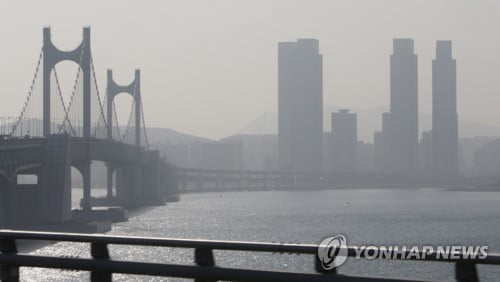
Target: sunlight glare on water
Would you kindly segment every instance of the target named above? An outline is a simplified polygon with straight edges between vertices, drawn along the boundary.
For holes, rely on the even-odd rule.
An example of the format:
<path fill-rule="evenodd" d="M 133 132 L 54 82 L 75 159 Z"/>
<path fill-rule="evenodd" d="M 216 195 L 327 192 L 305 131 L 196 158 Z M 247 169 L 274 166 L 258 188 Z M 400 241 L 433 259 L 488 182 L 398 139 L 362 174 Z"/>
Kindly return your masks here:
<path fill-rule="evenodd" d="M 325 237 L 340 234 L 345 235 L 350 245 L 476 245 L 489 245 L 489 252 L 500 252 L 500 204 L 500 193 L 490 192 L 451 192 L 434 189 L 400 190 L 337 190 L 306 192 L 250 192 L 183 194 L 180 202 L 152 208 L 132 218 L 127 222 L 115 224 L 110 234 L 120 235 L 255 241 L 273 242 L 318 243 Z M 378 261 L 356 260 L 351 258 L 339 268 L 340 273 L 434 280 L 454 281 L 454 269 L 452 264 L 402 261 Z M 313 256 L 304 255 L 270 254 L 216 251 L 216 263 L 221 266 L 298 271 L 313 271 Z M 193 251 L 180 249 L 115 246 L 110 246 L 110 252 L 113 259 L 193 264 Z M 28 281 L 66 281 L 88 279 L 88 273 L 53 270 L 22 269 L 22 279 Z M 82 244 L 58 243 L 32 252 L 41 255 L 89 257 L 89 246 Z M 479 266 L 480 281 L 494 281 L 500 274 L 500 268 Z M 114 274 L 113 279 L 120 281 L 151 281 L 152 277 L 129 276 Z"/>

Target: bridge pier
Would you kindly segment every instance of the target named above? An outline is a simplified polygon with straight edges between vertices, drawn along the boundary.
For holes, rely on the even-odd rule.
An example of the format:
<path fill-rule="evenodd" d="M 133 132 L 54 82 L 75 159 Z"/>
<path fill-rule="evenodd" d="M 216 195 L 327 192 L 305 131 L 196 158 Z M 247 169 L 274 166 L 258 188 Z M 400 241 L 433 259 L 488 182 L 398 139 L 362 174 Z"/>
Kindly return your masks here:
<path fill-rule="evenodd" d="M 92 209 L 91 200 L 91 161 L 81 161 L 79 162 L 74 164 L 74 167 L 77 168 L 80 173 L 82 177 L 83 187 L 83 197 L 81 201 L 81 206 L 82 210 L 86 211 L 90 211 Z"/>
<path fill-rule="evenodd" d="M 5 191 L 2 196 L 2 203 L 4 208 L 3 211 L 3 220 L 4 224 L 6 227 L 10 227 L 16 222 L 14 218 L 16 214 L 14 210 L 15 208 L 15 197 L 14 192 L 15 194 L 15 183 L 9 182 L 8 182 L 6 186 L 4 191 Z"/>
<path fill-rule="evenodd" d="M 130 192 L 130 168 L 128 167 L 120 167 L 116 169 L 116 197 L 121 199 L 125 199 L 129 197 Z"/>
<path fill-rule="evenodd" d="M 109 163 L 107 163 L 107 190 L 106 197 L 109 199 L 113 198 L 113 179 L 114 167 Z"/>
<path fill-rule="evenodd" d="M 0 172 L 2 176 L 0 180 L 2 202 L 1 211 L 3 218 L 3 224 L 10 226 L 23 226 L 47 224 L 59 224 L 71 221 L 71 138 L 67 135 L 49 135 L 43 141 L 27 139 L 21 140 L 12 140 L 12 143 L 7 143 L 0 153 Z M 23 174 L 36 176 L 36 182 L 28 184 L 19 182 L 18 176 Z"/>
<path fill-rule="evenodd" d="M 93 208 L 92 207 L 90 200 L 91 196 L 91 161 L 87 161 L 83 166 L 84 167 L 82 175 L 83 183 L 83 190 L 82 209 L 85 211 L 89 211 Z"/>
<path fill-rule="evenodd" d="M 40 191 L 43 193 L 41 200 L 43 220 L 48 222 L 61 223 L 71 220 L 71 150 L 71 139 L 69 135 L 64 134 L 60 135 L 48 135 L 44 151 L 44 160 L 42 172 L 42 183 Z M 87 175 L 82 173 L 85 188 L 85 181 L 87 181 L 88 189 L 90 189 L 90 164 L 89 162 Z"/>
<path fill-rule="evenodd" d="M 27 184 L 28 183 L 20 183 L 19 175 L 13 178 L 8 190 L 8 198 L 7 211 L 9 222 L 6 223 L 14 227 L 17 225 L 27 226 L 26 225 L 39 222 L 43 220 L 40 216 L 41 214 L 39 208 L 39 197 L 36 192 L 40 190 L 40 182 Z M 22 172 L 25 175 L 35 175 L 39 181 L 41 172 L 40 169 L 30 169 Z"/>
<path fill-rule="evenodd" d="M 160 157 L 159 151 L 150 151 L 145 153 L 144 157 L 147 161 L 146 160 L 147 165 L 142 167 L 141 168 L 141 175 L 139 175 L 141 182 L 141 187 L 142 197 L 148 202 L 154 204 L 164 204 L 165 196 L 162 192 L 161 185 L 161 180 L 160 173 L 161 168 Z"/>
<path fill-rule="evenodd" d="M 143 193 L 142 180 L 142 168 L 140 164 L 140 163 L 133 166 L 133 173 L 132 171 L 133 178 L 132 182 L 133 184 L 131 192 L 131 196 L 136 199 L 141 197 L 145 194 Z"/>
<path fill-rule="evenodd" d="M 137 206 L 154 199 L 158 199 L 159 195 L 159 182 L 158 175 L 155 171 L 143 172 L 143 167 L 139 165 L 131 165 L 129 166 L 121 167 L 116 169 L 116 198 L 126 206 Z M 145 178 L 142 177 L 144 174 Z"/>

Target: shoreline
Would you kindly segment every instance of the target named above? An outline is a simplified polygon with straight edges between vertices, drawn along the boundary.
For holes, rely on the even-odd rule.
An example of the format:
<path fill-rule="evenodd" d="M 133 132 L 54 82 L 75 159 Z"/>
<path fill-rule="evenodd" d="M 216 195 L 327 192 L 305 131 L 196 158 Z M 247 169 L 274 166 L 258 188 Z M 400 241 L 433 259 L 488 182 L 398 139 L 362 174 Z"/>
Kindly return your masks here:
<path fill-rule="evenodd" d="M 281 189 L 277 188 L 266 188 L 258 187 L 240 188 L 232 190 L 230 189 L 220 189 L 208 188 L 201 190 L 195 190 L 197 189 L 181 191 L 180 195 L 185 194 L 208 193 L 220 193 L 229 192 L 231 193 L 242 192 L 302 192 L 326 191 L 335 190 L 394 190 L 413 191 L 425 189 L 431 189 L 449 192 L 500 192 L 500 187 L 482 187 L 478 186 L 458 187 L 417 186 L 412 187 L 408 186 L 409 187 L 375 186 L 339 186 L 341 187 L 323 188 L 285 188 Z"/>

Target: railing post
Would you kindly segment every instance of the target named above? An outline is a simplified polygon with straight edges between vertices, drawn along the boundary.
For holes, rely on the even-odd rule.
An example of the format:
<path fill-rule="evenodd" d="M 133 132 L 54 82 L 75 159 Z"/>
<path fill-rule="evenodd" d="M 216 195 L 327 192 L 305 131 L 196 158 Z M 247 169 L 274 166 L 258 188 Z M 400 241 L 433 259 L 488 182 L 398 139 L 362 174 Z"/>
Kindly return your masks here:
<path fill-rule="evenodd" d="M 19 268 L 18 266 L 6 265 L 1 265 L 0 268 L 0 277 L 1 281 L 15 282 L 19 281 Z M 9 239 L 4 238 L 0 239 L 0 251 L 4 254 L 17 254 L 17 249 L 15 239 Z"/>
<path fill-rule="evenodd" d="M 477 273 L 476 266 L 475 264 L 466 262 L 456 262 L 455 267 L 455 272 L 456 280 L 459 282 L 478 282 L 479 280 Z"/>
<path fill-rule="evenodd" d="M 96 260 L 109 260 L 109 254 L 107 246 L 107 244 L 101 243 L 91 243 L 91 256 Z M 111 282 L 112 280 L 112 273 L 106 272 L 100 272 L 92 271 L 91 274 L 91 281 L 98 281 Z"/>
<path fill-rule="evenodd" d="M 195 263 L 199 266 L 215 266 L 215 260 L 214 258 L 212 249 L 204 248 L 196 248 L 195 251 Z M 212 282 L 217 280 L 196 279 L 193 281 L 198 282 Z"/>
<path fill-rule="evenodd" d="M 337 272 L 336 268 L 334 268 L 330 270 L 325 270 L 322 265 L 322 264 L 317 255 L 315 255 L 315 268 L 316 272 L 324 274 L 337 274 Z"/>

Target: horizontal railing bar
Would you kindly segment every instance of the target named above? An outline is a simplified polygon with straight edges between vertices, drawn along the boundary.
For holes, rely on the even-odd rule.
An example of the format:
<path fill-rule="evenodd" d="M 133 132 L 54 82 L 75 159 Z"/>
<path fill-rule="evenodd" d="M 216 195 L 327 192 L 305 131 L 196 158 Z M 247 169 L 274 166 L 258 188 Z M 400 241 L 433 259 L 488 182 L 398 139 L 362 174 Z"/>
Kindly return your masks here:
<path fill-rule="evenodd" d="M 367 281 L 384 282 L 410 281 L 386 278 L 380 278 L 349 276 L 334 274 L 299 273 L 291 272 L 228 268 L 205 266 L 161 264 L 156 263 L 104 260 L 98 260 L 79 258 L 63 258 L 27 255 L 0 254 L 0 264 L 21 267 L 35 267 L 59 269 L 66 269 L 88 271 L 119 273 L 124 274 L 172 277 L 183 278 L 196 278 L 235 281 L 328 281 L 363 282 Z"/>
<path fill-rule="evenodd" d="M 308 244 L 274 243 L 214 240 L 186 239 L 147 237 L 104 235 L 96 235 L 73 233 L 22 231 L 0 230 L 0 238 L 32 240 L 62 241 L 71 242 L 78 242 L 97 243 L 121 245 L 152 246 L 182 248 L 206 248 L 216 250 L 246 251 L 287 253 L 312 254 L 317 254 L 318 245 Z M 425 255 L 425 259 L 420 259 L 412 257 L 405 260 L 433 261 L 446 262 L 466 262 L 476 264 L 485 264 L 500 265 L 500 254 L 488 254 L 487 258 L 483 259 L 470 259 L 438 258 L 436 253 L 429 253 Z M 348 256 L 352 257 L 356 256 L 355 250 L 352 246 L 348 248 Z M 407 257 L 410 253 L 415 254 L 408 250 L 402 253 Z M 423 253 L 419 250 L 418 257 L 422 257 Z M 398 260 L 402 255 L 398 255 L 394 260 Z"/>
<path fill-rule="evenodd" d="M 30 231 L 10 231 L 0 230 L 0 238 L 5 238 L 29 240 L 40 240 L 55 241 L 100 243 L 122 245 L 157 246 L 161 247 L 196 248 L 202 247 L 212 249 L 224 250 L 245 251 L 278 252 L 304 253 L 315 254 L 318 246 L 311 244 L 297 244 L 277 243 L 255 242 L 234 241 L 214 240 L 187 239 L 149 237 L 124 236 L 108 235 L 95 235 L 75 233 L 46 232 Z"/>

